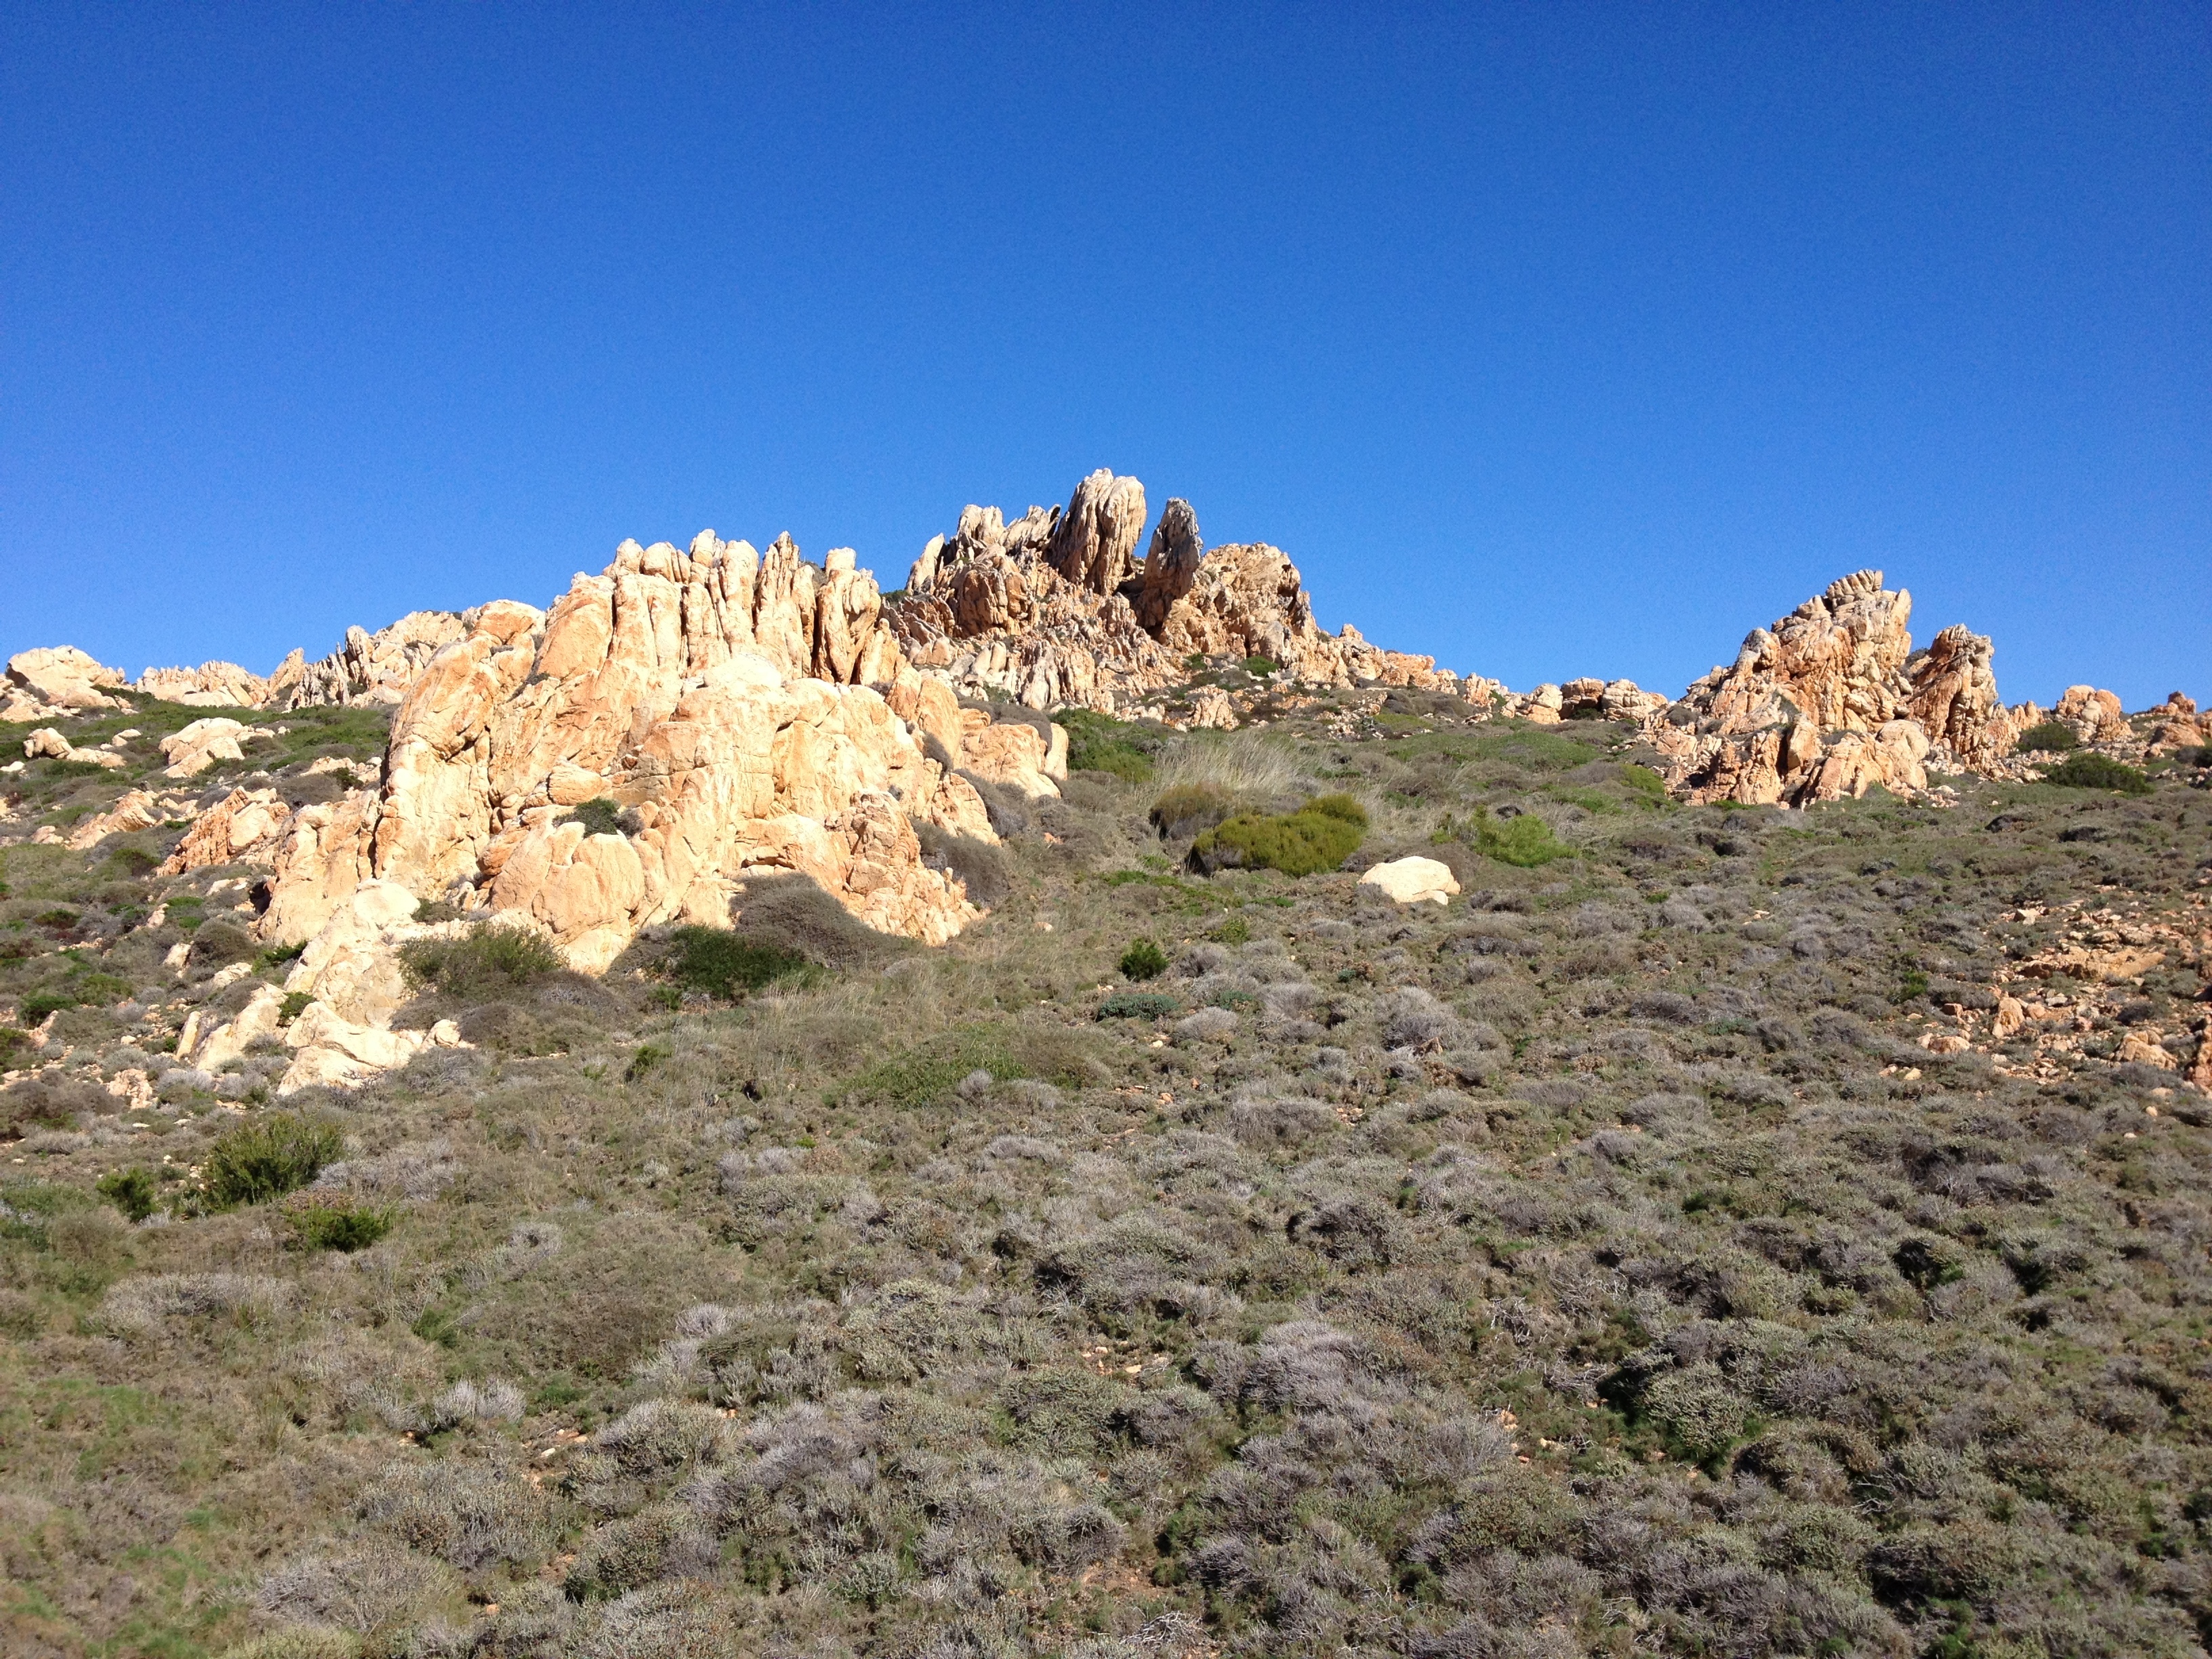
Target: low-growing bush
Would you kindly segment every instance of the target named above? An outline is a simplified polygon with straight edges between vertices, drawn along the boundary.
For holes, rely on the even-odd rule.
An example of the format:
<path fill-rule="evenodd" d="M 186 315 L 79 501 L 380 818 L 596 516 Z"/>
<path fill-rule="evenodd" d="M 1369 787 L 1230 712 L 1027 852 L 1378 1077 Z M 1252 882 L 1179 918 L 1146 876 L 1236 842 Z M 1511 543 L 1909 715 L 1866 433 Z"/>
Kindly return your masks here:
<path fill-rule="evenodd" d="M 1360 846 L 1367 823 L 1365 811 L 1348 795 L 1333 794 L 1310 799 L 1295 812 L 1279 815 L 1240 814 L 1201 834 L 1194 844 L 1192 860 L 1201 868 L 1271 868 L 1296 878 L 1336 868 Z"/>
<path fill-rule="evenodd" d="M 1103 1000 L 1097 1011 L 1097 1018 L 1159 1018 L 1180 1012 L 1182 1004 L 1176 997 L 1164 993 L 1122 990 L 1113 993 Z"/>
<path fill-rule="evenodd" d="M 1212 829 L 1236 814 L 1242 804 L 1237 797 L 1226 790 L 1205 782 L 1175 785 L 1155 799 L 1147 818 L 1164 839 L 1177 839 Z"/>
<path fill-rule="evenodd" d="M 914 825 L 927 863 L 947 872 L 961 880 L 969 902 L 986 909 L 997 907 L 1012 890 L 1012 869 L 1003 848 L 940 829 L 923 821 Z"/>
<path fill-rule="evenodd" d="M 2047 720 L 2028 728 L 2021 733 L 2015 742 L 2015 752 L 2025 753 L 2045 752 L 2057 754 L 2075 750 L 2081 740 L 2072 729 L 2056 720 Z"/>
<path fill-rule="evenodd" d="M 1520 813 L 1509 817 L 1493 818 L 1484 806 L 1477 805 L 1471 817 L 1462 822 L 1448 821 L 1442 839 L 1462 839 L 1485 857 L 1517 867 L 1534 868 L 1574 854 L 1574 849 L 1558 841 L 1547 822 L 1531 813 Z"/>
<path fill-rule="evenodd" d="M 1142 782 L 1152 772 L 1152 754 L 1159 745 L 1139 728 L 1091 711 L 1069 709 L 1055 716 L 1055 722 L 1069 733 L 1067 763 L 1070 769 L 1105 772 L 1131 782 Z"/>
<path fill-rule="evenodd" d="M 945 1098 L 973 1073 L 981 1071 L 998 1082 L 1033 1078 L 1072 1087 L 1092 1081 L 1098 1069 L 1085 1040 L 1060 1028 L 1019 1026 L 1008 1024 L 976 1024 L 958 1028 L 885 1059 L 860 1073 L 851 1086 L 861 1095 L 905 1109 L 927 1105 Z"/>
<path fill-rule="evenodd" d="M 611 799 L 601 797 L 585 801 L 572 807 L 567 814 L 568 820 L 582 823 L 587 835 L 606 835 L 626 836 L 639 828 L 637 817 Z"/>
<path fill-rule="evenodd" d="M 735 908 L 734 923 L 752 941 L 794 951 L 823 966 L 845 972 L 878 964 L 915 950 L 912 942 L 876 931 L 856 919 L 837 900 L 805 874 L 749 875 Z"/>
<path fill-rule="evenodd" d="M 136 1166 L 107 1173 L 95 1183 L 95 1190 L 133 1224 L 148 1218 L 158 1206 L 157 1178 L 148 1170 Z"/>
<path fill-rule="evenodd" d="M 459 939 L 413 939 L 399 946 L 401 969 L 410 986 L 466 1000 L 493 996 L 563 969 L 567 965 L 552 943 L 533 929 L 517 926 L 480 924 Z"/>
<path fill-rule="evenodd" d="M 2040 781 L 2062 787 L 2112 791 L 2134 795 L 2148 793 L 2153 785 L 2143 772 L 2102 755 L 2087 752 L 2074 754 L 2042 773 Z"/>
<path fill-rule="evenodd" d="M 350 1253 L 372 1246 L 387 1236 L 398 1218 L 396 1211 L 389 1207 L 355 1206 L 340 1201 L 308 1204 L 285 1217 L 295 1243 L 301 1249 Z"/>
<path fill-rule="evenodd" d="M 1133 942 L 1118 960 L 1118 970 L 1127 979 L 1140 981 L 1156 978 L 1168 968 L 1168 958 L 1158 944 L 1150 939 L 1141 938 Z"/>
<path fill-rule="evenodd" d="M 203 1164 L 202 1182 L 210 1207 L 222 1209 L 270 1201 L 311 1182 L 325 1166 L 337 1159 L 343 1147 L 343 1136 L 335 1126 L 293 1113 L 279 1113 L 228 1131 L 212 1145 Z"/>
<path fill-rule="evenodd" d="M 805 955 L 775 944 L 758 941 L 729 931 L 699 926 L 687 926 L 676 930 L 675 948 L 666 963 L 667 975 L 680 988 L 734 1001 L 778 981 L 803 981 L 818 972 Z"/>

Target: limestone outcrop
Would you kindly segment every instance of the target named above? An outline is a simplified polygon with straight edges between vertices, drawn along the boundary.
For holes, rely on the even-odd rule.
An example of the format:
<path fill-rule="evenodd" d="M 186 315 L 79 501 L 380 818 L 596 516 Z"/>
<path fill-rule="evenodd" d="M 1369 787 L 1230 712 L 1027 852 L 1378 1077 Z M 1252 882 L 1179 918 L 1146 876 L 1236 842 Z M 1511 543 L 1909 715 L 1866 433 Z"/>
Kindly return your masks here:
<path fill-rule="evenodd" d="M 1326 688 L 1370 684 L 1456 690 L 1458 679 L 1432 659 L 1377 649 L 1349 626 L 1333 636 L 1317 627 L 1297 569 L 1280 550 L 1261 543 L 1205 548 L 1194 513 L 1180 497 L 1166 503 L 1143 562 L 1131 558 L 1145 517 L 1142 484 L 1102 470 L 1080 482 L 1066 509 L 1034 507 L 1010 525 L 997 507 L 967 507 L 951 538 L 933 538 L 910 570 L 905 591 L 884 612 L 906 659 L 973 698 L 1008 698 L 1036 709 L 1075 705 L 1110 713 L 1137 707 L 1190 681 L 1189 657 L 1266 657 L 1293 681 Z"/>
<path fill-rule="evenodd" d="M 1909 628 L 1911 594 L 1885 589 L 1880 571 L 1863 570 L 1841 579 L 1770 628 L 1753 629 L 1731 666 L 1718 667 L 1690 687 L 1680 701 L 1644 718 L 1645 736 L 1665 758 L 1670 787 L 1691 800 L 1796 805 L 1864 793 L 1876 785 L 1905 795 L 1928 787 L 1929 763 L 1954 770 L 1991 764 L 2009 750 L 2016 728 L 1997 697 L 1988 640 L 1958 626 L 1943 630 L 1923 653 L 1914 653 Z"/>
<path fill-rule="evenodd" d="M 464 637 L 470 629 L 465 613 L 428 611 L 411 612 L 374 634 L 357 626 L 349 628 L 341 645 L 326 657 L 308 664 L 296 652 L 270 678 L 283 689 L 268 705 L 280 708 L 363 703 L 397 705 L 429 659 L 440 650 Z"/>
<path fill-rule="evenodd" d="M 242 742 L 247 740 L 251 728 L 230 717 L 215 716 L 194 720 L 176 732 L 161 740 L 158 746 L 169 763 L 164 775 L 179 780 L 196 776 L 217 762 L 243 760 Z"/>

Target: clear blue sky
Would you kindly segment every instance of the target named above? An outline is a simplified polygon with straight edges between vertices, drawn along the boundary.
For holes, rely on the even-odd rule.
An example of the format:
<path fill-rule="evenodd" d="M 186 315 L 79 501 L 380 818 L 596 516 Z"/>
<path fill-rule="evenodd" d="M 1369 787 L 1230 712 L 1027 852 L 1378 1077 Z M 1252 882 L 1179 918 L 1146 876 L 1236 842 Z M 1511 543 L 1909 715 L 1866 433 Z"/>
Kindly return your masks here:
<path fill-rule="evenodd" d="M 2212 10 L 2204 4 L 994 8 L 337 3 L 10 6 L 0 21 L 0 652 L 67 640 L 123 666 L 329 650 L 345 625 L 507 595 L 542 604 L 625 538 L 794 534 L 810 555 L 849 543 L 890 586 L 965 501 L 1053 502 L 1101 464 L 1193 501 L 1208 541 L 1273 540 L 1303 567 L 1323 621 L 1523 687 L 1585 672 L 1674 690 L 1836 574 L 1872 564 L 1914 591 L 1918 636 L 1956 620 L 1996 636 L 2001 689 L 2014 701 L 2091 679 L 2136 706 L 2212 684 Z"/>

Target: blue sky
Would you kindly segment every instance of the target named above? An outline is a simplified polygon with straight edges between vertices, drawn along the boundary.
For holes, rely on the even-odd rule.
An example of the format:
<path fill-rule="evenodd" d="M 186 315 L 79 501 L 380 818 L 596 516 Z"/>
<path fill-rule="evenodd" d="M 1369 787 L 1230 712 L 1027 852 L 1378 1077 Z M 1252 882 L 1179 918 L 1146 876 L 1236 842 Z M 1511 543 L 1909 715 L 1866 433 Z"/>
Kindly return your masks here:
<path fill-rule="evenodd" d="M 850 544 L 890 586 L 965 501 L 1054 502 L 1102 464 L 1194 502 L 1207 541 L 1272 540 L 1302 566 L 1322 620 L 1516 685 L 1594 672 L 1674 691 L 1838 574 L 1872 564 L 1914 592 L 1919 637 L 1956 620 L 1996 636 L 2000 687 L 2014 701 L 2090 679 L 2136 706 L 2212 686 L 2212 15 L 2197 5 L 893 7 L 664 8 L 348 3 L 10 8 L 0 22 L 0 652 L 67 640 L 128 668 L 222 656 L 257 667 L 414 608 L 550 597 L 623 539 L 793 533 L 810 554 Z"/>

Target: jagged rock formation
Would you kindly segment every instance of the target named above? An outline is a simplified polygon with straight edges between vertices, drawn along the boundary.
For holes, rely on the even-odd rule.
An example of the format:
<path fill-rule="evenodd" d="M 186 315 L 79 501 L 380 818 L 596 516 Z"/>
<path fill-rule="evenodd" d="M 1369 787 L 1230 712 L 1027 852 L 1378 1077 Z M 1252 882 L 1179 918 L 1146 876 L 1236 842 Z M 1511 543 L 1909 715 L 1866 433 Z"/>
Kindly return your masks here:
<path fill-rule="evenodd" d="M 909 660 L 975 697 L 1007 696 L 1036 709 L 1073 705 L 1110 712 L 1132 708 L 1189 679 L 1188 656 L 1265 656 L 1297 682 L 1326 687 L 1368 683 L 1455 690 L 1458 678 L 1428 659 L 1376 649 L 1348 626 L 1334 637 L 1317 628 L 1298 572 L 1280 550 L 1262 544 L 1205 548 L 1191 506 L 1178 497 L 1166 503 L 1144 562 L 1130 559 L 1145 515 L 1142 484 L 1102 470 L 1080 482 L 1066 511 L 1036 507 L 1011 525 L 996 507 L 966 507 L 951 539 L 933 537 L 913 567 L 902 598 L 887 608 L 887 619 Z"/>
<path fill-rule="evenodd" d="M 413 611 L 374 634 L 357 626 L 348 629 L 344 641 L 332 653 L 313 663 L 300 662 L 297 651 L 271 677 L 271 682 L 287 682 L 282 697 L 269 705 L 282 708 L 374 703 L 396 705 L 437 651 L 466 636 L 474 612 Z"/>
<path fill-rule="evenodd" d="M 503 601 L 475 611 L 471 631 L 434 656 L 402 701 L 392 729 L 382 787 L 298 813 L 278 849 L 266 930 L 288 942 L 313 938 L 365 879 L 391 882 L 417 896 L 451 895 L 478 912 L 520 912 L 543 927 L 580 967 L 603 968 L 643 926 L 678 919 L 723 925 L 749 872 L 802 870 L 877 928 L 939 943 L 975 915 L 957 880 L 923 864 L 913 818 L 988 838 L 988 817 L 973 787 L 925 752 L 921 738 L 860 676 L 900 681 L 896 642 L 875 623 L 880 604 L 872 579 L 842 550 L 818 572 L 782 537 L 763 556 L 708 531 L 690 552 L 627 542 L 602 575 L 580 576 L 550 612 Z M 612 799 L 636 815 L 636 834 L 592 834 L 563 809 L 593 798 Z"/>
<path fill-rule="evenodd" d="M 1885 590 L 1880 571 L 1865 570 L 1841 579 L 1778 623 L 1747 635 L 1734 665 L 1717 668 L 1689 688 L 1680 701 L 1645 718 L 1645 734 L 1667 760 L 1669 786 L 1692 800 L 1795 804 L 1863 794 L 1876 784 L 1904 794 L 1926 787 L 1929 760 L 1953 770 L 1990 763 L 2009 750 L 2015 730 L 1996 696 L 1989 641 L 1959 627 L 1948 628 L 1917 656 L 1911 648 L 1909 592 Z"/>
<path fill-rule="evenodd" d="M 298 679 L 301 653 L 294 652 L 271 677 L 264 678 L 234 663 L 213 659 L 197 667 L 146 668 L 132 689 L 167 702 L 198 707 L 259 708 L 267 706 Z"/>

